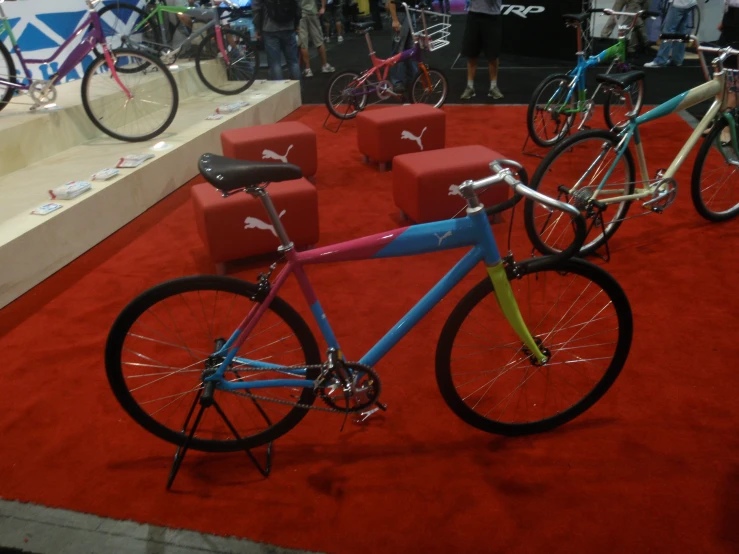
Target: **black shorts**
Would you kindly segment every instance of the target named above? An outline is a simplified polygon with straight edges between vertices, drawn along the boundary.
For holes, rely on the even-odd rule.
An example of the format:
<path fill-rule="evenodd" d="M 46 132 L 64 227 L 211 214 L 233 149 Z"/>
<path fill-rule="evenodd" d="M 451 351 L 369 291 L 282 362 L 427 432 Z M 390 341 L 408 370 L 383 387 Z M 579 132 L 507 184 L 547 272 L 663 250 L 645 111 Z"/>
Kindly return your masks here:
<path fill-rule="evenodd" d="M 490 61 L 496 60 L 500 54 L 502 39 L 502 15 L 497 15 L 485 14 L 473 12 L 469 12 L 467 16 L 464 34 L 461 54 L 466 57 L 471 58 L 478 58 L 481 52 Z"/>

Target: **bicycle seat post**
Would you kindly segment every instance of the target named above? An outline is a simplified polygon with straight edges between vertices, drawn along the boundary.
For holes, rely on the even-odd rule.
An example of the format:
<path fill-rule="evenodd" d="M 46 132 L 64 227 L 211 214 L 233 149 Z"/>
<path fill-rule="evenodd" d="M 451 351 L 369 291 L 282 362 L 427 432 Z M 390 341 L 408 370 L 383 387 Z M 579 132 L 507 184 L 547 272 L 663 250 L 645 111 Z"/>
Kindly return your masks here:
<path fill-rule="evenodd" d="M 251 195 L 260 199 L 272 223 L 275 232 L 281 243 L 281 246 L 277 248 L 279 252 L 286 252 L 294 249 L 294 244 L 290 240 L 273 203 L 266 189 L 267 183 L 263 186 L 247 190 Z"/>

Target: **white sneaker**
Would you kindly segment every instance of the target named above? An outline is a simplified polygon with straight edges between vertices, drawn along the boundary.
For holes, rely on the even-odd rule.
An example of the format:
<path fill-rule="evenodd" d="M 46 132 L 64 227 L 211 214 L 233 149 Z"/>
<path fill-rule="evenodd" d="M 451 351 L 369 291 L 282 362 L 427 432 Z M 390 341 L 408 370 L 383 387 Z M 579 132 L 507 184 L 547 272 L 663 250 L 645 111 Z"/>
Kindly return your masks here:
<path fill-rule="evenodd" d="M 313 73 L 311 69 L 309 68 L 308 68 L 303 71 L 303 76 L 307 78 L 313 77 Z"/>
<path fill-rule="evenodd" d="M 334 67 L 327 63 L 327 64 L 322 67 L 321 72 L 324 73 L 332 73 L 336 71 Z"/>
<path fill-rule="evenodd" d="M 662 68 L 667 67 L 667 64 L 659 64 L 653 61 L 651 62 L 645 63 L 643 67 L 650 68 Z"/>
<path fill-rule="evenodd" d="M 342 35 L 339 35 L 337 39 L 338 44 L 339 43 L 341 43 L 345 40 L 344 39 Z"/>
<path fill-rule="evenodd" d="M 324 41 L 325 43 L 329 43 L 330 41 L 330 37 L 326 35 L 325 37 L 324 35 Z"/>

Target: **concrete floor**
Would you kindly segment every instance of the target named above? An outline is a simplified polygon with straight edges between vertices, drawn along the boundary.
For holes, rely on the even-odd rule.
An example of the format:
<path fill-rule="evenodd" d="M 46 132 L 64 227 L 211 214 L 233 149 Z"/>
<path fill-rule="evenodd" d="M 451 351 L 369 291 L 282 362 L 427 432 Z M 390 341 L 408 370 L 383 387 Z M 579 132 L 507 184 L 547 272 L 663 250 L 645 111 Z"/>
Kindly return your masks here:
<path fill-rule="evenodd" d="M 287 549 L 241 539 L 203 534 L 191 531 L 170 529 L 127 521 L 121 521 L 60 509 L 56 509 L 13 501 L 0 500 L 0 554 L 23 552 L 38 554 L 193 554 L 213 553 L 254 554 L 303 554 L 308 552 Z"/>

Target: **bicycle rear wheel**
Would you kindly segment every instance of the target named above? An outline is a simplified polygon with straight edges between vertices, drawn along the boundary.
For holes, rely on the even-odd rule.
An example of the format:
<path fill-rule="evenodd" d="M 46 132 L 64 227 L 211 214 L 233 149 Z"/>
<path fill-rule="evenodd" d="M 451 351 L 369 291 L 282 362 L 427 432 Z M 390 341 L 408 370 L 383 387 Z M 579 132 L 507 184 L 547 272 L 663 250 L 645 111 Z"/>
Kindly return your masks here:
<path fill-rule="evenodd" d="M 142 51 L 157 57 L 164 46 L 156 16 L 146 19 L 148 13 L 134 5 L 123 2 L 109 3 L 98 12 L 100 18 L 103 24 L 103 30 L 110 49 L 129 48 Z"/>
<path fill-rule="evenodd" d="M 169 71 L 158 59 L 133 49 L 120 49 L 111 53 L 116 71 L 114 76 L 105 57 L 99 56 L 86 70 L 81 84 L 83 106 L 88 116 L 95 125 L 106 134 L 119 140 L 133 142 L 148 140 L 161 134 L 173 122 L 178 106 L 178 92 L 174 79 Z"/>
<path fill-rule="evenodd" d="M 645 84 L 643 79 L 632 84 L 624 89 L 617 89 L 606 95 L 603 107 L 605 120 L 608 128 L 617 132 L 624 128 L 628 121 L 626 114 L 629 113 L 640 114 L 643 105 L 645 92 Z"/>
<path fill-rule="evenodd" d="M 590 202 L 607 173 L 612 168 L 608 180 L 595 197 L 602 202 L 611 198 L 634 194 L 636 175 L 633 158 L 628 147 L 620 160 L 616 163 L 618 136 L 612 132 L 595 129 L 581 132 L 568 138 L 551 150 L 538 167 L 531 179 L 530 187 L 544 194 L 575 205 L 589 221 L 588 235 L 579 253 L 583 257 L 594 252 L 617 231 L 632 201 L 623 201 L 607 205 L 602 214 L 602 224 Z M 524 220 L 527 233 L 535 248 L 545 254 L 555 254 L 567 249 L 574 241 L 575 235 L 570 218 L 562 212 L 554 212 L 537 202 L 527 199 L 524 205 Z"/>
<path fill-rule="evenodd" d="M 2 42 L 0 42 L 0 78 L 8 82 L 13 83 L 17 83 L 16 70 L 14 64 L 9 52 Z M 2 110 L 13 97 L 15 90 L 13 87 L 0 85 L 0 110 Z"/>
<path fill-rule="evenodd" d="M 443 398 L 454 413 L 467 423 L 486 432 L 514 436 L 548 431 L 574 419 L 596 403 L 607 391 L 621 372 L 629 353 L 633 331 L 632 313 L 627 297 L 615 279 L 604 270 L 586 261 L 577 259 L 560 262 L 541 257 L 518 264 L 520 278 L 514 279 L 511 284 L 523 318 L 535 339 L 549 354 L 549 361 L 542 366 L 532 362 L 532 357 L 500 312 L 490 279 L 486 278 L 471 290 L 454 309 L 443 328 L 436 350 L 436 378 Z"/>
<path fill-rule="evenodd" d="M 361 76 L 355 72 L 347 71 L 336 73 L 329 83 L 326 92 L 325 104 L 330 113 L 335 117 L 345 120 L 354 118 L 359 112 L 363 110 L 367 103 L 367 94 L 363 91 L 367 85 L 358 85 L 357 81 Z"/>
<path fill-rule="evenodd" d="M 442 107 L 448 95 L 448 83 L 444 74 L 439 70 L 427 68 L 426 73 L 419 71 L 414 80 L 411 86 L 411 102 L 426 104 L 436 108 Z"/>
<path fill-rule="evenodd" d="M 209 358 L 231 335 L 254 304 L 257 286 L 234 278 L 211 276 L 194 276 L 165 282 L 139 295 L 119 315 L 109 333 L 105 353 L 107 378 L 118 401 L 124 409 L 139 425 L 159 438 L 179 446 L 184 440 L 183 426 L 203 386 L 203 371 L 215 363 Z M 295 407 L 295 402 L 311 406 L 316 398 L 313 388 L 291 388 L 274 386 L 253 391 L 274 401 L 259 400 L 216 389 L 215 398 L 242 438 L 239 442 L 213 410 L 207 410 L 190 447 L 201 451 L 224 452 L 252 448 L 272 441 L 290 430 L 305 417 L 308 409 Z M 239 355 L 285 366 L 321 363 L 316 341 L 304 320 L 283 300 L 275 298 L 241 349 Z M 301 379 L 277 370 L 260 369 L 235 361 L 223 376 L 230 381 Z M 318 371 L 305 374 L 306 379 L 316 378 Z"/>
<path fill-rule="evenodd" d="M 722 143 L 721 138 L 722 131 L 729 125 L 725 118 L 721 117 L 714 125 L 712 130 L 704 140 L 698 153 L 694 165 L 691 184 L 691 195 L 695 208 L 702 217 L 713 222 L 727 221 L 739 215 L 739 159 L 730 140 L 728 144 Z"/>
<path fill-rule="evenodd" d="M 217 46 L 217 38 L 215 32 L 210 33 L 207 38 L 201 41 L 195 56 L 195 64 L 198 75 L 205 85 L 210 89 L 221 94 L 228 95 L 238 94 L 246 90 L 254 83 L 259 66 L 258 52 L 251 47 L 249 37 L 241 32 L 224 28 L 222 32 L 226 58 Z"/>
<path fill-rule="evenodd" d="M 534 143 L 541 147 L 550 147 L 566 137 L 576 117 L 575 109 L 577 104 L 577 91 L 569 88 L 572 78 L 564 74 L 551 75 L 541 82 L 534 92 L 527 111 L 527 126 L 529 134 Z M 570 97 L 567 101 L 567 96 L 571 91 Z"/>

